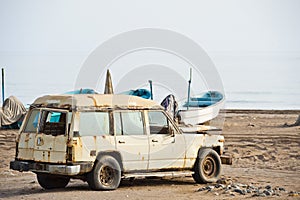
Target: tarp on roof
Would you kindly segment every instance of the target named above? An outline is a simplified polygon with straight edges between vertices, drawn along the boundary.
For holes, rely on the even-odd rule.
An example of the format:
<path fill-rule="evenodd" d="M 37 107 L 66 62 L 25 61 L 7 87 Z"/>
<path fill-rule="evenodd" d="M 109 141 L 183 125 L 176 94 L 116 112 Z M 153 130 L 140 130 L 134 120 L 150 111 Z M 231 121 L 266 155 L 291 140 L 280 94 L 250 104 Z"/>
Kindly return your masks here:
<path fill-rule="evenodd" d="M 23 104 L 14 96 L 11 96 L 5 100 L 3 104 L 2 109 L 0 109 L 0 127 L 3 126 L 7 126 L 12 124 L 23 118 L 23 117 L 26 113 L 26 110 Z"/>
<path fill-rule="evenodd" d="M 87 88 L 80 88 L 82 89 L 67 92 L 63 94 L 97 94 L 99 93 L 95 91 L 95 90 Z"/>
<path fill-rule="evenodd" d="M 120 93 L 120 94 L 131 95 L 141 97 L 145 99 L 150 99 L 151 95 L 150 91 L 149 91 L 146 89 L 138 89 L 134 90 L 131 90 Z"/>

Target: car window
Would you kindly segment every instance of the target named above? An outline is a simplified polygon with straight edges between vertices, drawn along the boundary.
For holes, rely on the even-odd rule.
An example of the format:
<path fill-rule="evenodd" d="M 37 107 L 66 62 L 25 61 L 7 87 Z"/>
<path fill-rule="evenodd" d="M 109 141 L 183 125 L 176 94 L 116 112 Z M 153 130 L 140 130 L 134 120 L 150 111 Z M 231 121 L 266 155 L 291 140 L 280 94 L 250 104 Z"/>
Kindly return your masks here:
<path fill-rule="evenodd" d="M 85 136 L 104 135 L 109 135 L 109 113 L 107 112 L 83 112 L 81 113 L 80 114 L 79 136 Z"/>
<path fill-rule="evenodd" d="M 38 110 L 32 110 L 29 117 L 27 122 L 25 128 L 24 132 L 28 132 L 35 133 L 37 132 L 38 123 L 40 111 Z"/>
<path fill-rule="evenodd" d="M 138 111 L 134 111 L 130 112 L 122 111 L 124 112 L 114 112 L 114 126 L 115 134 L 118 135 L 144 135 L 144 130 L 143 121 L 142 112 Z"/>
<path fill-rule="evenodd" d="M 59 122 L 61 117 L 61 113 L 59 112 L 52 112 L 48 115 L 47 120 L 47 122 Z"/>
<path fill-rule="evenodd" d="M 39 132 L 44 134 L 56 136 L 57 135 L 62 135 L 66 134 L 66 116 L 67 116 L 65 112 L 50 111 L 48 110 L 42 110 L 39 125 Z"/>
<path fill-rule="evenodd" d="M 56 112 L 58 111 L 43 110 L 35 109 L 31 111 L 31 112 L 25 127 L 24 132 L 39 133 L 41 133 L 53 135 L 62 135 L 66 133 L 66 119 L 67 113 L 65 112 Z M 72 113 L 68 113 L 68 124 L 71 123 Z"/>
<path fill-rule="evenodd" d="M 119 112 L 115 112 L 113 113 L 114 119 L 114 131 L 116 135 L 120 135 L 124 134 L 122 132 L 122 126 L 121 117 L 121 113 Z"/>
<path fill-rule="evenodd" d="M 169 134 L 169 130 L 168 119 L 163 112 L 159 111 L 150 111 L 148 112 L 149 122 L 150 130 L 150 134 Z"/>

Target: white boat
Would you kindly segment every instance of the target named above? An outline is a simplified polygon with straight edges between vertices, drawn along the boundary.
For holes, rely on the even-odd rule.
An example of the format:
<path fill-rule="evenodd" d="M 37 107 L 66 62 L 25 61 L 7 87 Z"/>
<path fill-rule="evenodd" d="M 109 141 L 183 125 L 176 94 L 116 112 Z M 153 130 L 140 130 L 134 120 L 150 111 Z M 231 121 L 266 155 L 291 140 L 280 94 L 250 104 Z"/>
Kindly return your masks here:
<path fill-rule="evenodd" d="M 202 124 L 213 119 L 218 116 L 220 109 L 223 108 L 224 104 L 224 95 L 219 92 L 215 91 L 208 91 L 201 96 L 199 97 L 194 97 L 190 98 L 190 101 L 186 102 L 183 106 L 183 108 L 178 111 L 178 115 L 179 117 L 180 123 L 183 123 L 187 125 L 191 125 Z"/>

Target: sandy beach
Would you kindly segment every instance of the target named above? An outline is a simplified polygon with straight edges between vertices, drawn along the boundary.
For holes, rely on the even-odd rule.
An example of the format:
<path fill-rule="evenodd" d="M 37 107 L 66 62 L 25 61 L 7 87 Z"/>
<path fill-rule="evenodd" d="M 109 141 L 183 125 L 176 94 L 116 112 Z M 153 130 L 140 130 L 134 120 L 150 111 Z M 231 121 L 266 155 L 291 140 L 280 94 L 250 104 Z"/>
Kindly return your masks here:
<path fill-rule="evenodd" d="M 277 195 L 273 195 L 272 198 L 281 199 L 300 199 L 300 179 L 300 126 L 289 126 L 296 121 L 300 111 L 236 110 L 226 110 L 221 115 L 225 116 L 225 122 L 223 128 L 227 153 L 233 154 L 233 165 L 229 166 L 224 165 L 223 170 L 222 177 L 226 184 L 233 183 L 255 187 L 262 188 L 269 186 L 273 188 L 281 188 Z M 253 197 L 253 193 L 248 193 L 244 195 L 237 192 L 227 192 L 221 189 L 215 188 L 211 190 L 197 191 L 201 188 L 208 186 L 215 186 L 215 184 L 196 184 L 191 177 L 152 179 L 142 179 L 131 181 L 123 181 L 118 189 L 114 191 L 91 191 L 86 183 L 79 180 L 71 180 L 67 188 L 48 191 L 41 188 L 38 184 L 34 173 L 28 172 L 20 173 L 9 169 L 9 162 L 14 159 L 15 151 L 15 138 L 18 132 L 17 130 L 0 130 L 0 198 L 7 199 L 87 199 L 99 199 L 100 195 L 102 199 L 200 199 L 234 199 L 263 198 L 261 197 Z"/>

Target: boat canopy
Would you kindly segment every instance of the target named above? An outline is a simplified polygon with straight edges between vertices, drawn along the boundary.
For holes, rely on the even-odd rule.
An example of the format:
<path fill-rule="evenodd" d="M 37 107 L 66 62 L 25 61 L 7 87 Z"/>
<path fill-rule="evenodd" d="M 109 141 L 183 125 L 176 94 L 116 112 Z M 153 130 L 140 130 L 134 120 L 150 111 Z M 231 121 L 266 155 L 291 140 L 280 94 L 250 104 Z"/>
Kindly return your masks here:
<path fill-rule="evenodd" d="M 21 123 L 22 119 L 26 113 L 26 110 L 24 106 L 21 102 L 22 101 L 18 100 L 15 96 L 11 96 L 5 100 L 0 111 L 0 127 L 3 128 L 18 128 L 19 124 L 16 124 L 19 120 Z M 13 125 L 12 127 L 9 126 Z"/>
<path fill-rule="evenodd" d="M 213 105 L 223 100 L 224 98 L 223 94 L 217 91 L 208 91 L 206 92 L 201 94 L 197 97 L 191 97 L 189 102 L 184 102 L 186 103 L 182 106 L 185 107 L 189 106 L 192 107 L 205 107 Z"/>

